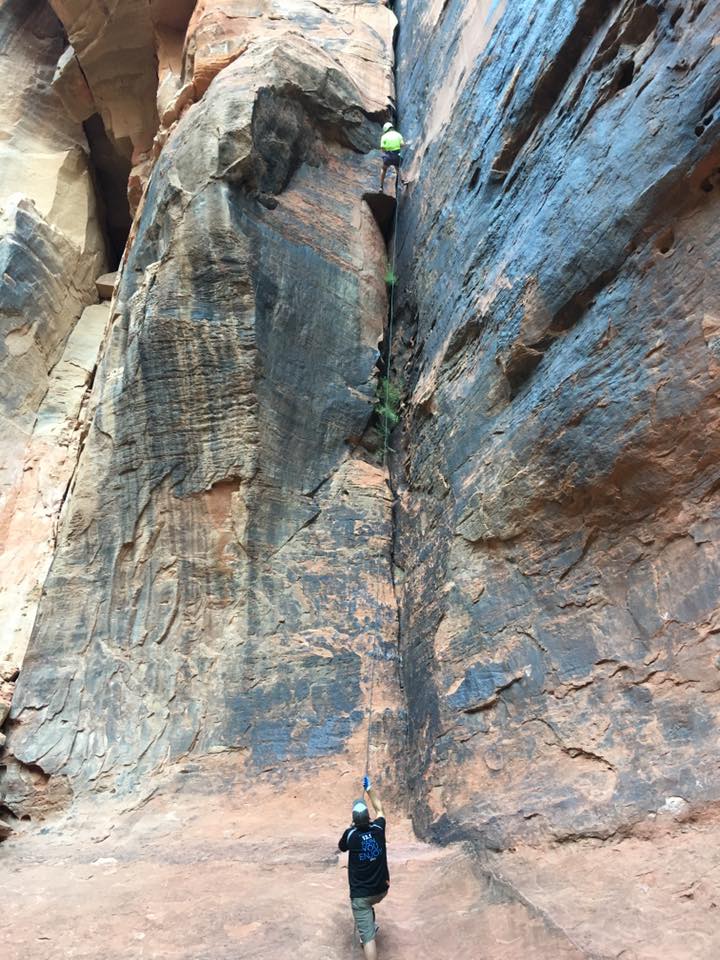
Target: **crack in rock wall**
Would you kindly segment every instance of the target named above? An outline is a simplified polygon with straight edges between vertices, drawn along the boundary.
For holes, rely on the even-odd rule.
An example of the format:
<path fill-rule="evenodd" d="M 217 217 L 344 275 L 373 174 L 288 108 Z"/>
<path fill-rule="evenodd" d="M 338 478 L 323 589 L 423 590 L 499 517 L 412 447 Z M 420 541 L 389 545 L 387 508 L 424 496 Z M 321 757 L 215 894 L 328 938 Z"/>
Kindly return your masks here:
<path fill-rule="evenodd" d="M 410 723 L 409 778 L 416 823 L 425 834 L 443 838 L 473 835 L 491 847 L 630 831 L 675 797 L 700 807 L 717 799 L 718 615 L 718 361 L 717 342 L 718 174 L 720 170 L 717 11 L 711 3 L 613 2 L 422 3 L 400 0 L 399 107 L 403 133 L 413 141 L 398 271 L 403 324 L 395 346 L 408 397 L 395 475 L 400 497 L 397 561 L 405 572 L 402 600 L 402 653 Z M 435 74 L 458 81 L 436 85 Z"/>
<path fill-rule="evenodd" d="M 382 771 L 402 729 L 396 686 L 396 606 L 390 566 L 391 505 L 386 473 L 356 446 L 372 414 L 379 343 L 386 315 L 385 242 L 361 197 L 378 173 L 368 153 L 392 101 L 392 14 L 380 5 L 299 5 L 290 17 L 274 6 L 240 24 L 225 16 L 224 52 L 243 39 L 207 81 L 205 91 L 182 94 L 156 139 L 157 155 L 141 202 L 113 307 L 113 319 L 92 399 L 93 420 L 73 482 L 31 642 L 14 696 L 8 745 L 17 761 L 6 773 L 7 804 L 20 812 L 32 805 L 27 769 L 74 789 L 133 786 L 147 773 L 190 752 L 236 751 L 252 770 L 280 770 L 285 760 L 343 754 L 364 758 L 367 689 L 373 655 L 376 661 L 374 768 Z M 209 2 L 198 7 L 186 44 L 185 76 L 210 60 L 206 22 L 218 12 Z M 363 68 L 380 82 L 371 98 L 359 91 Z"/>

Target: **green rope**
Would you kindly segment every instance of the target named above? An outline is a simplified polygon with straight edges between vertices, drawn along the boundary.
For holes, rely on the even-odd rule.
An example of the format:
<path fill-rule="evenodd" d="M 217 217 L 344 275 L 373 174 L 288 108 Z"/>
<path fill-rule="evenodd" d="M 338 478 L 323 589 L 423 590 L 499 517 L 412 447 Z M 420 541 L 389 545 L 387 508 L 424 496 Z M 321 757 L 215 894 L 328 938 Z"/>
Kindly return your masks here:
<path fill-rule="evenodd" d="M 394 323 L 395 293 L 395 288 L 397 280 L 396 269 L 397 243 L 399 204 L 397 185 L 396 180 L 396 201 L 393 230 L 393 246 L 390 275 L 390 299 L 388 319 L 387 353 L 386 352 L 385 375 L 384 426 L 383 433 L 383 466 L 387 466 L 387 458 L 390 427 L 390 381 L 392 344 Z"/>
<path fill-rule="evenodd" d="M 393 229 L 390 298 L 388 317 L 388 325 L 387 346 L 385 366 L 385 390 L 383 444 L 383 467 L 387 469 L 387 456 L 389 447 L 390 419 L 389 414 L 391 353 L 394 324 L 396 269 L 398 224 L 399 207 L 398 188 L 399 172 L 396 181 L 396 199 Z M 369 767 L 375 672 L 377 643 L 375 644 L 371 656 L 371 669 L 365 765 L 365 774 L 369 777 Z"/>

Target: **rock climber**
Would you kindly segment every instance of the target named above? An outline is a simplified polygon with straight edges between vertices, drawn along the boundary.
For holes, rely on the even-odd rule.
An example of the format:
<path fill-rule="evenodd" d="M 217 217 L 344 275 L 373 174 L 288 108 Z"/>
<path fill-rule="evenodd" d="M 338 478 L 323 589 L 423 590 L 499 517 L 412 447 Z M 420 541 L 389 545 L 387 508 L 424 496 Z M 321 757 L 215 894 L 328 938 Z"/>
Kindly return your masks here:
<path fill-rule="evenodd" d="M 378 929 L 375 919 L 374 905 L 378 904 L 387 894 L 389 886 L 389 875 L 386 850 L 386 822 L 381 800 L 366 775 L 363 779 L 363 787 L 375 811 L 375 819 L 371 820 L 368 806 L 362 798 L 354 802 L 352 810 L 352 826 L 347 828 L 338 842 L 340 852 L 349 852 L 348 865 L 348 875 L 352 913 L 362 943 L 365 960 L 376 960 L 378 954 L 375 940 Z"/>
<path fill-rule="evenodd" d="M 383 132 L 380 143 L 381 150 L 383 151 L 383 166 L 381 175 L 380 192 L 384 192 L 384 184 L 386 175 L 389 167 L 393 166 L 396 170 L 396 181 L 399 176 L 399 169 L 402 163 L 402 149 L 405 143 L 404 139 L 400 133 L 396 130 L 391 122 L 386 122 L 383 127 Z"/>

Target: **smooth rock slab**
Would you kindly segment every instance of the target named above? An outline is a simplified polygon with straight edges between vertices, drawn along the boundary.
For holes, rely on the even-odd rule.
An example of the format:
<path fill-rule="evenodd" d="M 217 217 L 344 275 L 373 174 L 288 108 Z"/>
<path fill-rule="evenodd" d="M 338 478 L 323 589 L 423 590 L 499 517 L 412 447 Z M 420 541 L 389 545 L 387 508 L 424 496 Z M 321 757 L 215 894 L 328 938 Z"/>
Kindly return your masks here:
<path fill-rule="evenodd" d="M 85 423 L 86 403 L 109 317 L 108 304 L 87 306 L 71 333 L 61 357 L 52 370 L 30 434 L 24 445 L 17 478 L 0 510 L 0 537 L 3 547 L 0 557 L 0 616 L 3 624 L 2 643 L 0 647 L 0 677 L 5 663 L 17 671 L 22 663 L 40 598 L 43 584 L 53 559 L 59 518 L 76 465 Z"/>
<path fill-rule="evenodd" d="M 52 556 L 51 535 L 71 472 L 80 434 L 71 435 L 78 423 L 71 423 L 59 449 L 48 449 L 46 441 L 33 437 L 37 419 L 69 337 L 85 307 L 97 300 L 94 278 L 106 268 L 104 242 L 98 221 L 93 182 L 88 165 L 87 142 L 82 126 L 68 115 L 51 84 L 57 61 L 65 46 L 62 27 L 46 3 L 35 0 L 8 0 L 0 6 L 0 81 L 4 93 L 0 123 L 0 406 L 0 673 L 7 668 L 18 670 L 29 635 L 41 584 Z M 77 381 L 77 370 L 69 378 Z"/>

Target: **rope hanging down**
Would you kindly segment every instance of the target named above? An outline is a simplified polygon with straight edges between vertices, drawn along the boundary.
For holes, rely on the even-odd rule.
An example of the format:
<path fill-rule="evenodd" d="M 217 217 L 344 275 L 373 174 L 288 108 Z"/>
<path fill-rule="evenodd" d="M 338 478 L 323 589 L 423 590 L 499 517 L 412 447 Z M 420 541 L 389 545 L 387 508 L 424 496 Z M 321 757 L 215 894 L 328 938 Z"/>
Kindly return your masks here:
<path fill-rule="evenodd" d="M 384 422 L 383 436 L 384 440 L 383 449 L 383 466 L 387 467 L 387 460 L 389 433 L 389 412 L 391 357 L 394 321 L 394 303 L 396 280 L 396 266 L 399 201 L 397 194 L 397 179 L 396 182 L 396 200 L 394 217 L 392 251 L 390 278 L 390 299 L 388 317 L 388 327 L 385 369 L 385 385 Z M 399 178 L 399 173 L 395 175 Z"/>
<path fill-rule="evenodd" d="M 388 444 L 390 427 L 389 412 L 391 357 L 394 321 L 397 243 L 399 206 L 398 189 L 399 174 L 396 174 L 396 199 L 393 228 L 392 252 L 390 276 L 390 298 L 388 316 L 388 326 L 385 371 L 384 423 L 383 430 L 383 467 L 387 467 Z M 371 665 L 370 688 L 368 707 L 366 752 L 365 763 L 365 774 L 369 777 L 369 766 L 375 673 L 377 646 L 376 640 L 371 655 Z"/>

